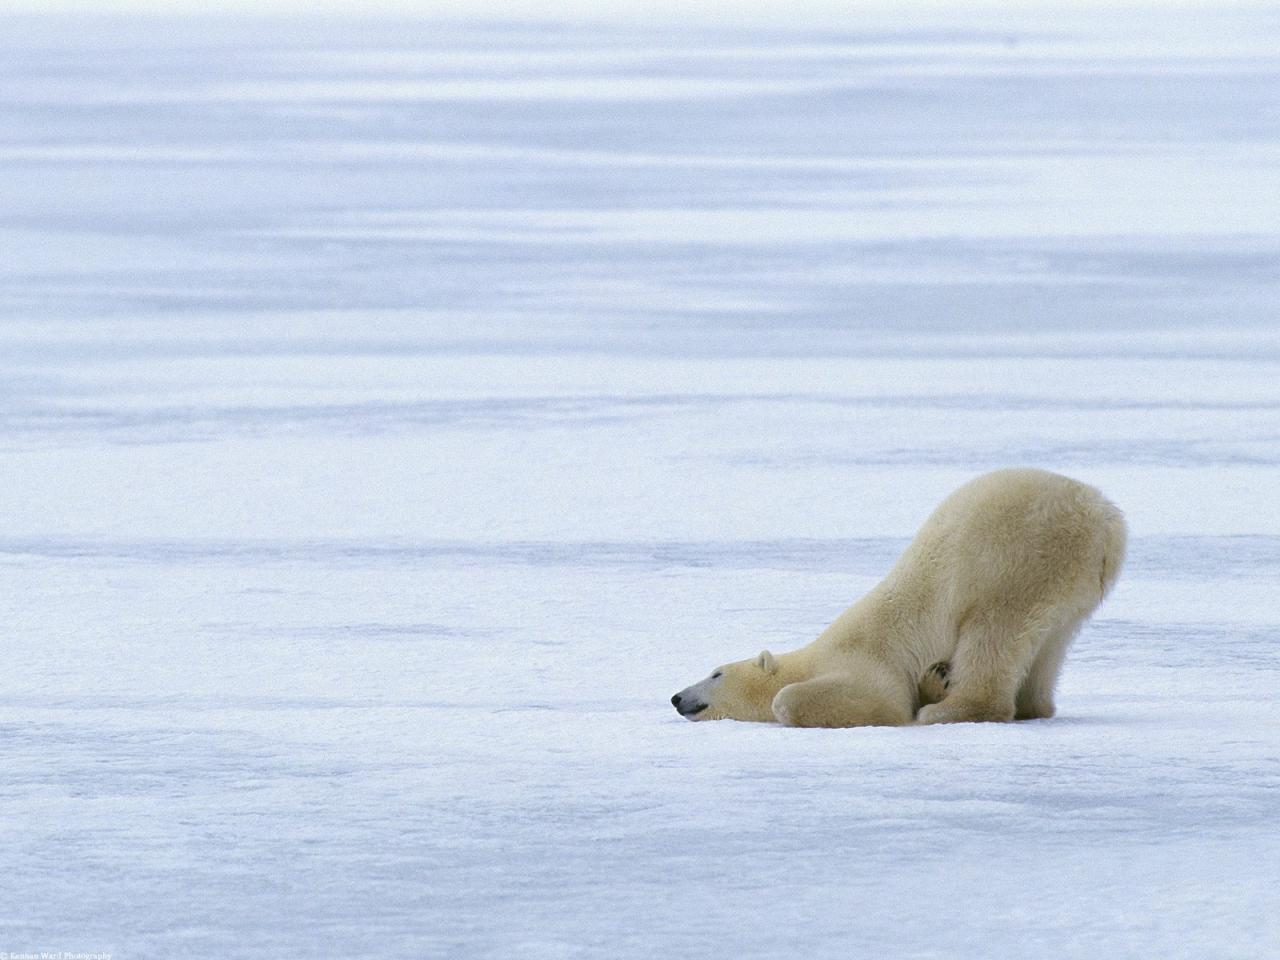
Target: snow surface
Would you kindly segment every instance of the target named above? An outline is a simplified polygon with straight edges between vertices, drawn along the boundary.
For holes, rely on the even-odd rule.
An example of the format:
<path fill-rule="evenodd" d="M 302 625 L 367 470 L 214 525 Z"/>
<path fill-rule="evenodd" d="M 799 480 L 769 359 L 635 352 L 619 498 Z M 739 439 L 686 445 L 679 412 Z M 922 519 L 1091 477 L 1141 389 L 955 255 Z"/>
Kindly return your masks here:
<path fill-rule="evenodd" d="M 845 26 L 624 23 L 9 19 L 0 30 L 0 602 L 8 657 L 0 678 L 0 951 L 99 951 L 129 957 L 804 958 L 1263 958 L 1280 950 L 1280 605 L 1280 336 L 1280 15 L 1266 7 L 1232 13 L 1155 10 L 1051 20 L 996 12 L 899 29 L 851 17 Z M 976 472 L 1017 463 L 1058 469 L 1099 485 L 1129 513 L 1133 546 L 1121 584 L 1069 657 L 1055 720 L 1002 726 L 814 731 L 680 720 L 667 697 L 723 661 L 804 644 L 883 573 L 939 497 Z"/>

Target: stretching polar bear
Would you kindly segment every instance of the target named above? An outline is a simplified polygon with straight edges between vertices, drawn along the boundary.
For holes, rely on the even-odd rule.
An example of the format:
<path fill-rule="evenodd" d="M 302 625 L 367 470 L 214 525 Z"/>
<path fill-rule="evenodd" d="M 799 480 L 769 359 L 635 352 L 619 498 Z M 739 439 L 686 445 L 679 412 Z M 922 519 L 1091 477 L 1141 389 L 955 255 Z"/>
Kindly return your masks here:
<path fill-rule="evenodd" d="M 676 710 L 691 720 L 731 719 L 810 727 L 839 727 L 1048 718 L 1054 714 L 1053 690 L 1069 642 L 1115 583 L 1124 557 L 1127 532 L 1122 514 L 1095 489 L 1068 478 L 1040 470 L 1010 468 L 981 476 L 959 488 L 936 509 L 885 579 L 804 648 L 775 657 L 766 650 L 757 657 L 719 667 L 708 678 L 671 697 Z"/>

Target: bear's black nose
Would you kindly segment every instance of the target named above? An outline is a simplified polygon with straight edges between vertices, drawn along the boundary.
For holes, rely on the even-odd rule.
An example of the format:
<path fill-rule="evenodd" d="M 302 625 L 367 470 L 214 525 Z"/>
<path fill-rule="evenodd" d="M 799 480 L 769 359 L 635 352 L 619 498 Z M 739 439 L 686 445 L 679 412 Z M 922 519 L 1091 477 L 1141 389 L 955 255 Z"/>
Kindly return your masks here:
<path fill-rule="evenodd" d="M 673 706 L 677 709 L 679 709 L 681 704 L 681 696 L 677 693 L 671 697 L 671 702 Z"/>

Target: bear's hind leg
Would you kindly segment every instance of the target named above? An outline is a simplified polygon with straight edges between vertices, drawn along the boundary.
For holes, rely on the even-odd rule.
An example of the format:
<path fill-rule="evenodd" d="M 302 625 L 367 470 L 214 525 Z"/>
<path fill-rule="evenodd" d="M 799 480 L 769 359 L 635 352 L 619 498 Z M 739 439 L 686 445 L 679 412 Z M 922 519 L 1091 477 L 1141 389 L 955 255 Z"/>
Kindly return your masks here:
<path fill-rule="evenodd" d="M 1083 623 L 1083 618 L 1070 621 L 1051 633 L 1043 643 L 1017 693 L 1014 719 L 1021 720 L 1050 718 L 1055 714 L 1054 693 L 1058 676 L 1069 645 Z"/>
<path fill-rule="evenodd" d="M 1014 720 L 1017 694 L 1023 678 L 1044 644 L 1050 626 L 1035 617 L 1000 616 L 993 613 L 974 613 L 962 624 L 952 664 L 953 668 L 949 693 L 943 701 L 922 707 L 917 718 L 918 723 L 1003 722 Z"/>
<path fill-rule="evenodd" d="M 783 725 L 803 727 L 904 726 L 912 721 L 910 705 L 905 696 L 899 696 L 863 679 L 844 675 L 827 675 L 785 686 L 774 698 L 772 706 L 775 717 Z"/>

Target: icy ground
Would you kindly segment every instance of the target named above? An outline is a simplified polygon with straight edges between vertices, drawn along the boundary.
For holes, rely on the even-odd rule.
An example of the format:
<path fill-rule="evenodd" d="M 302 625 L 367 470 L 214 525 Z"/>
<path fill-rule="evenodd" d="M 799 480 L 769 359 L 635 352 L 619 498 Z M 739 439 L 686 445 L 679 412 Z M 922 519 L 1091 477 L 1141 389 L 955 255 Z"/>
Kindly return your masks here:
<path fill-rule="evenodd" d="M 91 951 L 150 958 L 1265 958 L 1280 950 L 1280 337 L 1280 19 L 1274 11 L 1189 16 L 1161 10 L 1059 22 L 997 15 L 923 25 L 851 19 L 846 27 L 453 24 L 5 20 L 0 34 L 0 590 L 6 658 L 0 676 L 0 951 Z M 813 731 L 679 720 L 667 697 L 722 661 L 802 645 L 881 575 L 939 497 L 980 470 L 1038 464 L 1097 483 L 1129 513 L 1133 547 L 1121 584 L 1069 657 L 1056 720 L 1003 726 Z"/>

